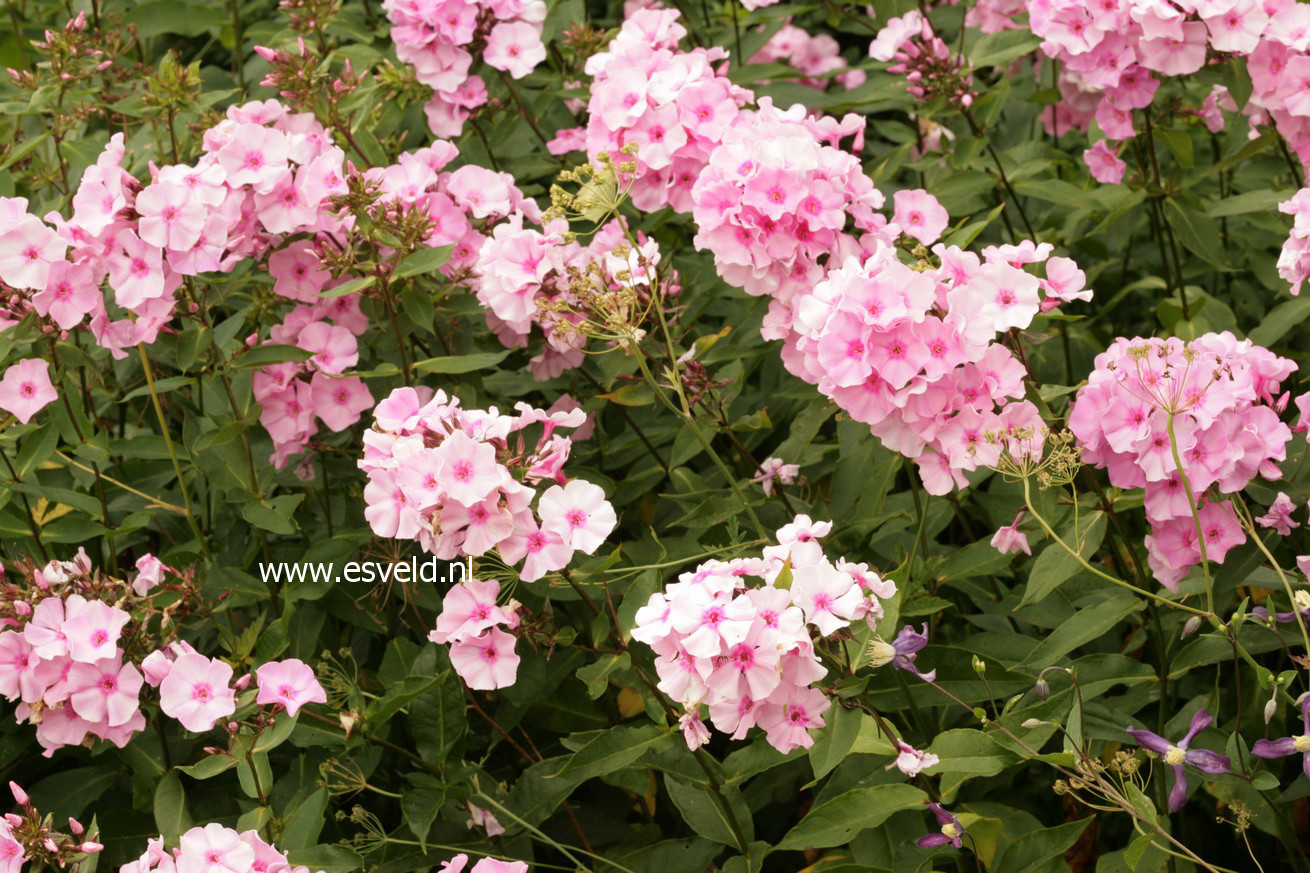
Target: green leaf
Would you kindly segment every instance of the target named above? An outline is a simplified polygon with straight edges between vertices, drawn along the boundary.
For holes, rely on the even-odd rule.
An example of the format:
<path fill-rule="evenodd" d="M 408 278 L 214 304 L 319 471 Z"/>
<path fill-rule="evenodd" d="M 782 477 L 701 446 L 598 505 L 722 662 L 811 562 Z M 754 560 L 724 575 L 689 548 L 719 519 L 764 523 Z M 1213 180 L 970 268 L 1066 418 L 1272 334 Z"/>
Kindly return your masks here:
<path fill-rule="evenodd" d="M 351 873 L 365 868 L 364 859 L 355 851 L 339 844 L 321 844 L 310 848 L 289 852 L 289 863 L 293 866 L 307 866 L 310 870 L 324 873 Z"/>
<path fill-rule="evenodd" d="M 334 299 L 357 293 L 375 284 L 377 280 L 376 275 L 350 280 L 320 292 L 318 296 L 323 299 Z"/>
<path fill-rule="evenodd" d="M 231 362 L 232 368 L 248 368 L 263 367 L 288 362 L 299 362 L 309 360 L 312 356 L 311 352 L 296 346 L 280 344 L 265 344 L 249 349 Z"/>
<path fill-rule="evenodd" d="M 646 724 L 634 726 L 617 726 L 601 732 L 574 753 L 558 774 L 558 778 L 569 778 L 577 782 L 618 771 L 632 763 L 672 734 L 656 725 Z"/>
<path fill-rule="evenodd" d="M 1058 626 L 1034 649 L 1024 661 L 1023 666 L 1041 668 L 1052 664 L 1081 645 L 1101 637 L 1122 620 L 1145 607 L 1145 602 L 1132 593 L 1122 592 L 1100 598 L 1093 608 L 1077 611 Z"/>
<path fill-rule="evenodd" d="M 620 405 L 633 407 L 650 405 L 655 402 L 655 396 L 650 386 L 643 382 L 632 382 L 609 393 L 597 395 L 599 397 Z"/>
<path fill-rule="evenodd" d="M 1266 315 L 1258 326 L 1249 332 L 1248 337 L 1255 344 L 1267 347 L 1271 346 L 1285 336 L 1287 332 L 1310 317 L 1310 296 L 1301 296 L 1278 304 Z"/>
<path fill-rule="evenodd" d="M 720 785 L 719 794 L 727 805 L 727 810 L 708 786 L 687 781 L 666 772 L 664 781 L 667 792 L 687 825 L 700 835 L 716 842 L 742 849 L 733 826 L 734 821 L 747 842 L 754 838 L 753 824 L 749 808 L 737 786 Z"/>
<path fill-rule="evenodd" d="M 1063 855 L 1078 839 L 1093 819 L 1090 817 L 1053 827 L 1030 831 L 1020 836 L 1007 846 L 995 863 L 995 869 L 1010 871 L 1014 873 L 1036 873 L 1046 869 L 1047 862 Z"/>
<path fill-rule="evenodd" d="M 1023 29 L 1001 31 L 986 35 L 974 42 L 969 54 L 972 65 L 976 68 L 995 66 L 1003 66 L 1018 58 L 1035 51 L 1041 45 L 1041 38 Z"/>
<path fill-rule="evenodd" d="M 218 775 L 236 766 L 238 762 L 236 758 L 228 754 L 216 754 L 204 758 L 195 765 L 180 765 L 175 769 L 197 780 L 206 780 Z"/>
<path fill-rule="evenodd" d="M 1165 217 L 1181 244 L 1189 251 L 1217 269 L 1227 272 L 1232 269 L 1223 259 L 1224 248 L 1220 236 L 1218 227 L 1212 219 L 1200 212 L 1180 204 L 1177 198 L 1170 198 L 1165 201 Z"/>
<path fill-rule="evenodd" d="M 851 751 L 861 733 L 861 729 L 865 721 L 872 722 L 872 717 L 858 709 L 851 709 L 838 705 L 829 710 L 828 723 L 819 731 L 813 734 L 814 742 L 809 751 L 809 757 L 815 780 L 818 780 L 833 770 Z"/>
<path fill-rule="evenodd" d="M 1084 568 L 1077 558 L 1058 543 L 1051 541 L 1034 561 L 1020 607 L 1039 602 Z M 1082 543 L 1082 553 L 1085 560 L 1096 553 L 1105 534 L 1106 524 L 1104 513 L 1097 511 L 1085 516 L 1079 520 L 1083 532 L 1081 538 L 1071 537 L 1072 530 L 1063 532 L 1062 539 L 1071 548 L 1076 548 L 1080 539 Z"/>
<path fill-rule="evenodd" d="M 878 826 L 896 812 L 926 805 L 929 797 L 921 790 L 904 782 L 854 788 L 815 806 L 800 822 L 791 829 L 777 846 L 776 850 L 800 850 L 826 848 L 847 844 L 864 830 Z"/>
<path fill-rule="evenodd" d="M 400 279 L 427 274 L 437 270 L 448 262 L 454 250 L 454 244 L 444 246 L 421 249 L 405 258 L 395 269 L 392 278 Z"/>
<path fill-rule="evenodd" d="M 243 518 L 256 526 L 274 533 L 285 535 L 294 534 L 299 528 L 293 517 L 294 510 L 303 501 L 305 493 L 290 495 L 284 495 L 246 503 L 242 508 L 241 513 Z"/>
<path fill-rule="evenodd" d="M 153 804 L 155 821 L 161 835 L 168 844 L 174 844 L 178 837 L 192 826 L 192 819 L 186 805 L 185 793 L 180 780 L 176 772 L 170 771 L 161 778 L 155 789 Z"/>
<path fill-rule="evenodd" d="M 409 705 L 408 724 L 418 753 L 428 762 L 438 764 L 450 759 L 468 731 L 466 707 L 461 680 L 448 671 L 437 683 L 415 698 Z"/>
<path fill-rule="evenodd" d="M 320 788 L 304 799 L 290 814 L 285 816 L 283 828 L 277 839 L 277 847 L 284 851 L 295 851 L 309 848 L 314 846 L 326 821 L 325 817 L 330 798 L 326 788 Z"/>
<path fill-rule="evenodd" d="M 429 358 L 412 364 L 412 369 L 418 373 L 460 374 L 489 369 L 502 361 L 512 353 L 512 348 L 497 352 L 478 352 L 460 355 Z"/>
<path fill-rule="evenodd" d="M 410 830 L 419 841 L 422 849 L 426 852 L 426 838 L 445 800 L 446 792 L 443 783 L 428 773 L 413 773 L 406 777 L 411 784 L 403 790 L 400 805 L 406 823 Z"/>

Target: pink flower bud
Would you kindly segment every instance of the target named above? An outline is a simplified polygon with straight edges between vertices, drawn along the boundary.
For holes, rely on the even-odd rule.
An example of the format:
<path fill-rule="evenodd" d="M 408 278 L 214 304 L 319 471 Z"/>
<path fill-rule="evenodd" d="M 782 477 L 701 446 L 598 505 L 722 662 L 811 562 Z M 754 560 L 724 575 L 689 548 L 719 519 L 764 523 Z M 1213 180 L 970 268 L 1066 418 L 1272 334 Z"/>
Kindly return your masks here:
<path fill-rule="evenodd" d="M 16 600 L 13 605 L 16 614 L 21 617 L 25 617 L 31 614 L 32 611 L 31 606 L 24 601 Z"/>
<path fill-rule="evenodd" d="M 70 831 L 73 835 L 78 836 L 82 835 L 84 832 L 84 827 L 79 821 L 74 818 L 70 817 L 68 821 Z"/>
<path fill-rule="evenodd" d="M 16 782 L 10 781 L 8 784 L 11 792 L 16 802 L 21 806 L 26 807 L 30 805 L 30 799 L 26 793 Z"/>
<path fill-rule="evenodd" d="M 102 851 L 105 846 L 93 841 L 85 841 L 79 847 L 79 851 L 85 854 L 96 854 Z"/>
<path fill-rule="evenodd" d="M 237 691 L 241 691 L 248 687 L 252 678 L 251 674 L 247 673 L 236 681 L 232 687 Z"/>

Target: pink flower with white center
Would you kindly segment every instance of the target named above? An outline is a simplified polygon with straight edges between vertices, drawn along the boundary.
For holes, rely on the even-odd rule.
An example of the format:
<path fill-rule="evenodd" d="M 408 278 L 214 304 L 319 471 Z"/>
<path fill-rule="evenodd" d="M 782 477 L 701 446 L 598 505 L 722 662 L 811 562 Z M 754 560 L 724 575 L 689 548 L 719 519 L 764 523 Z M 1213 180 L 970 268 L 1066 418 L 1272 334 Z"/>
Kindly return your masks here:
<path fill-rule="evenodd" d="M 291 717 L 295 717 L 302 706 L 308 703 L 327 703 L 326 692 L 316 678 L 313 669 L 299 659 L 293 659 L 264 663 L 255 671 L 258 690 L 256 704 L 270 704 L 283 706 Z"/>
<path fill-rule="evenodd" d="M 142 675 L 132 663 L 123 664 L 120 655 L 93 663 L 73 663 L 68 675 L 69 703 L 80 718 L 92 723 L 105 722 L 110 728 L 126 724 L 139 709 L 139 694 L 143 681 Z"/>
<path fill-rule="evenodd" d="M 195 827 L 182 834 L 174 863 L 177 873 L 251 873 L 255 859 L 255 850 L 240 838 L 236 831 L 216 823 L 211 823 L 201 827 Z"/>
<path fill-rule="evenodd" d="M 546 58 L 546 50 L 542 41 L 540 28 L 523 21 L 498 23 L 491 29 L 483 54 L 483 61 L 492 67 L 507 72 L 515 79 L 524 77 Z"/>
<path fill-rule="evenodd" d="M 893 221 L 901 228 L 902 232 L 914 238 L 926 246 L 934 243 L 949 224 L 949 215 L 934 196 L 922 189 L 901 190 L 894 194 L 894 212 Z"/>
<path fill-rule="evenodd" d="M 358 421 L 362 413 L 373 406 L 373 397 L 363 380 L 357 377 L 341 378 L 332 378 L 322 372 L 316 372 L 310 382 L 310 396 L 314 413 L 331 431 L 342 431 Z"/>
<path fill-rule="evenodd" d="M 802 609 L 808 622 L 816 626 L 824 636 L 829 636 L 837 630 L 848 625 L 850 620 L 856 618 L 864 599 L 862 592 L 850 576 L 839 571 L 829 563 L 824 561 L 811 568 L 793 568 L 792 594 L 794 603 Z"/>
<path fill-rule="evenodd" d="M 232 129 L 230 139 L 214 154 L 217 160 L 227 173 L 227 184 L 232 187 L 251 186 L 256 192 L 265 193 L 278 181 L 280 172 L 286 169 L 289 152 L 289 145 L 286 135 L 278 130 L 250 123 L 238 125 Z"/>
<path fill-rule="evenodd" d="M 235 694 L 229 686 L 233 675 L 233 669 L 224 662 L 197 654 L 183 654 L 175 660 L 168 674 L 159 685 L 162 712 L 179 721 L 188 731 L 201 732 L 211 729 L 217 721 L 230 715 L 235 711 Z"/>
<path fill-rule="evenodd" d="M 893 739 L 898 755 L 889 769 L 893 766 L 911 778 L 917 777 L 922 771 L 937 765 L 940 761 L 938 756 L 932 753 L 918 750 L 898 739 Z"/>
<path fill-rule="evenodd" d="M 140 216 L 137 233 L 142 241 L 154 246 L 181 251 L 189 250 L 198 242 L 207 217 L 207 211 L 204 205 L 195 198 L 191 190 L 183 186 L 166 182 L 157 182 L 145 187 L 136 197 L 135 208 Z"/>
<path fill-rule="evenodd" d="M 296 341 L 297 346 L 312 353 L 312 362 L 321 371 L 336 375 L 357 364 L 359 358 L 357 341 L 354 335 L 346 328 L 330 324 L 324 321 L 317 321 L 305 326 L 301 331 Z"/>
<path fill-rule="evenodd" d="M 310 244 L 301 243 L 288 246 L 273 253 L 268 259 L 268 271 L 275 279 L 274 292 L 290 299 L 310 303 L 317 302 L 319 293 L 331 278 L 330 272 L 325 269 Z"/>
<path fill-rule="evenodd" d="M 64 261 L 57 261 L 50 265 L 46 286 L 33 295 L 32 302 L 38 313 L 49 316 L 61 329 L 68 330 L 80 324 L 85 316 L 93 312 L 104 302 L 98 286 L 94 280 L 91 264 L 86 262 L 74 264 Z"/>
<path fill-rule="evenodd" d="M 49 377 L 49 365 L 44 359 L 28 358 L 8 367 L 0 381 L 0 409 L 10 413 L 22 424 L 28 423 L 35 414 L 57 398 L 58 394 Z"/>
<path fill-rule="evenodd" d="M 441 482 L 449 497 L 468 507 L 481 502 L 492 492 L 508 481 L 508 473 L 497 461 L 495 448 L 489 444 L 473 440 L 460 430 L 448 436 L 435 451 L 441 465 Z"/>
<path fill-rule="evenodd" d="M 496 628 L 492 628 L 485 634 L 453 644 L 450 649 L 450 657 L 452 665 L 468 687 L 474 690 L 491 690 L 512 686 L 515 681 L 520 658 L 514 651 L 515 637 Z"/>
<path fill-rule="evenodd" d="M 68 244 L 37 218 L 29 215 L 0 234 L 0 279 L 14 288 L 40 290 L 46 286 L 51 266 L 63 259 Z"/>
<path fill-rule="evenodd" d="M 521 548 L 523 553 L 524 563 L 519 576 L 523 581 L 532 582 L 538 580 L 548 573 L 563 569 L 572 557 L 573 549 L 566 545 L 558 534 L 551 530 L 539 529 L 516 535 L 509 542 L 516 543 L 521 539 L 521 544 L 510 553 L 516 555 Z M 503 558 L 511 549 L 507 543 L 500 550 Z"/>
<path fill-rule="evenodd" d="M 61 629 L 67 641 L 69 656 L 75 661 L 89 664 L 114 656 L 117 652 L 117 645 L 122 629 L 131 617 L 126 611 L 100 601 L 88 601 L 69 616 Z"/>
<path fill-rule="evenodd" d="M 542 528 L 556 532 L 570 548 L 592 555 L 615 527 L 617 522 L 616 516 L 601 487 L 576 478 L 562 487 L 555 485 L 543 493 L 538 504 L 538 512 L 542 519 Z"/>
<path fill-rule="evenodd" d="M 115 245 L 108 256 L 109 284 L 114 291 L 116 302 L 125 308 L 134 309 L 149 300 L 163 296 L 166 290 L 165 276 L 161 249 L 146 243 L 130 230 L 122 230 L 115 237 Z"/>
<path fill-rule="evenodd" d="M 452 533 L 459 532 L 464 537 L 459 550 L 465 555 L 480 556 L 504 541 L 514 533 L 513 515 L 505 507 L 501 506 L 498 494 L 493 494 L 482 502 L 467 508 L 456 501 L 447 501 L 441 508 L 441 528 Z"/>
<path fill-rule="evenodd" d="M 793 687 L 789 695 L 777 700 L 771 700 L 763 706 L 758 721 L 759 726 L 766 731 L 770 744 L 784 753 L 796 748 L 808 748 L 813 745 L 813 739 L 809 733 L 810 729 L 823 726 L 822 714 L 832 705 L 823 693 L 813 688 Z"/>
<path fill-rule="evenodd" d="M 471 579 L 451 588 L 444 597 L 441 612 L 437 617 L 435 629 L 428 634 L 428 640 L 440 644 L 456 643 L 479 636 L 485 631 L 502 624 L 512 627 L 517 626 L 518 620 L 512 609 L 502 608 L 496 604 L 500 586 L 495 580 L 483 581 Z"/>

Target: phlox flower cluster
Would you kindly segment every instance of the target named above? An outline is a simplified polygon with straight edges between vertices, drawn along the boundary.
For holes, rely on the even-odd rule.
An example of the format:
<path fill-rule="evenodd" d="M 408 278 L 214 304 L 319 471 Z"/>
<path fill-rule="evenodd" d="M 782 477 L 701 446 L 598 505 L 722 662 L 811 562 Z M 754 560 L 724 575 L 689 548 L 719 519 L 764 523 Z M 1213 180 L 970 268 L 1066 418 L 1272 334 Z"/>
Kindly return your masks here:
<path fill-rule="evenodd" d="M 1284 460 L 1292 430 L 1279 419 L 1288 397 L 1279 394 L 1281 384 L 1296 368 L 1296 364 L 1246 340 L 1238 341 L 1230 332 L 1206 334 L 1189 343 L 1176 339 L 1120 339 L 1096 358 L 1095 367 L 1070 408 L 1068 423 L 1087 462 L 1106 469 L 1112 484 L 1119 488 L 1145 488 L 1145 513 L 1153 531 L 1146 538 L 1150 566 L 1159 581 L 1171 590 L 1202 557 L 1183 475 L 1195 497 L 1208 559 L 1222 564 L 1228 551 L 1246 540 L 1232 505 L 1222 496 L 1241 491 L 1257 476 L 1273 480 L 1282 478 L 1278 463 Z"/>
<path fill-rule="evenodd" d="M 941 266 L 915 269 L 900 262 L 894 249 L 879 239 L 871 252 L 847 257 L 809 292 L 794 298 L 791 331 L 785 338 L 783 357 L 789 371 L 815 385 L 853 418 L 867 424 L 886 446 L 917 462 L 926 490 L 937 495 L 968 484 L 963 471 L 996 466 L 1003 450 L 1041 456 L 1043 425 L 1037 409 L 1023 398 L 1026 369 L 997 338 L 1007 330 L 1028 328 L 1036 315 L 1065 301 L 1090 299 L 1084 275 L 1070 259 L 1050 256 L 1050 244 L 986 247 L 981 255 L 940 244 L 933 247 Z M 931 197 L 921 192 L 898 192 L 892 229 L 933 239 L 945 223 L 945 214 Z M 1024 270 L 1025 265 L 1043 262 L 1045 279 Z"/>
<path fill-rule="evenodd" d="M 936 34 L 928 20 L 917 10 L 912 10 L 905 15 L 892 19 L 876 36 L 869 48 L 869 56 L 878 61 L 894 61 L 887 72 L 905 76 L 907 92 L 922 103 L 942 99 L 967 108 L 973 103 L 972 75 L 964 58 L 954 53 L 944 40 Z"/>
<path fill-rule="evenodd" d="M 831 144 L 850 133 L 862 138 L 864 119 L 851 115 L 842 120 L 809 118 L 799 103 L 782 112 L 766 96 L 755 111 L 746 111 L 724 135 L 692 189 L 696 249 L 712 252 L 718 273 L 723 279 L 755 296 L 770 295 L 774 300 L 765 326 L 774 330 L 773 339 L 783 335 L 789 321 L 791 300 L 823 277 L 823 259 L 856 253 L 860 248 L 847 226 L 868 232 L 881 230 L 886 220 L 876 212 L 885 200 L 862 169 L 858 157 Z"/>
<path fill-rule="evenodd" d="M 667 205 L 682 213 L 693 209 L 693 186 L 710 156 L 754 94 L 728 81 L 725 64 L 716 70 L 712 64 L 727 58 L 727 51 L 719 46 L 681 51 L 678 44 L 688 31 L 680 24 L 678 11 L 648 7 L 632 12 L 606 50 L 588 58 L 584 71 L 592 77 L 585 138 L 587 155 L 593 161 L 602 153 L 612 153 L 616 161 L 628 159 L 618 151 L 626 145 L 635 143 L 637 170 L 630 198 L 641 211 L 653 212 Z"/>
<path fill-rule="evenodd" d="M 267 265 L 277 294 L 298 303 L 269 334 L 270 342 L 297 346 L 313 354 L 309 360 L 264 367 L 255 375 L 254 392 L 262 407 L 261 421 L 275 444 L 271 461 L 280 468 L 294 455 L 304 451 L 321 425 L 334 432 L 352 426 L 375 401 L 363 380 L 345 373 L 359 361 L 359 339 L 370 325 L 360 308 L 360 295 L 322 296 L 338 283 L 324 264 L 326 254 L 349 244 L 343 235 L 323 231 L 312 238 L 295 240 L 271 254 Z M 362 174 L 377 198 L 370 211 L 374 220 L 418 214 L 428 231 L 421 242 L 430 247 L 455 246 L 443 271 L 451 280 L 472 281 L 471 266 L 486 238 L 486 230 L 514 210 L 526 209 L 536 215 L 535 206 L 520 193 L 510 175 L 471 165 L 449 172 L 444 169 L 458 154 L 456 148 L 445 141 L 400 155 L 395 165 L 368 169 Z"/>
<path fill-rule="evenodd" d="M 586 308 L 578 298 L 576 283 L 581 283 L 590 291 L 592 281 L 602 281 L 610 292 L 632 290 L 643 300 L 649 300 L 650 287 L 656 279 L 660 255 L 657 243 L 638 232 L 636 249 L 631 247 L 618 220 L 608 222 L 584 245 L 575 240 L 564 220 L 553 220 L 539 230 L 525 225 L 523 214 L 517 213 L 496 227 L 480 251 L 476 263 L 474 285 L 477 298 L 486 306 L 488 324 L 505 347 L 526 346 L 534 325 L 540 328 L 547 343 L 529 362 L 529 370 L 537 380 L 547 380 L 582 364 L 585 337 L 577 327 Z M 672 281 L 665 283 L 666 291 L 677 291 Z"/>
<path fill-rule="evenodd" d="M 1109 140 L 1121 140 L 1134 136 L 1133 111 L 1149 106 L 1159 85 L 1158 77 L 1186 76 L 1200 71 L 1214 54 L 1245 57 L 1253 95 L 1243 109 L 1253 127 L 1273 122 L 1303 163 L 1310 161 L 1310 51 L 1310 9 L 1292 0 L 1185 0 L 1176 4 L 1153 0 L 1026 0 L 1029 28 L 1043 39 L 1042 52 L 1060 63 L 1060 89 L 1064 98 L 1051 111 L 1040 114 L 1048 130 L 1087 129 L 1093 118 Z M 1237 109 L 1224 87 L 1215 86 L 1195 111 L 1213 132 L 1225 126 L 1221 109 Z M 1011 0 L 1002 0 L 998 9 L 970 14 L 992 29 L 1008 26 L 1003 11 L 1015 8 Z"/>
<path fill-rule="evenodd" d="M 616 525 L 616 515 L 600 487 L 579 479 L 567 480 L 562 471 L 573 442 L 557 430 L 582 426 L 587 418 L 582 410 L 550 412 L 517 403 L 517 415 L 503 415 L 494 407 L 487 410 L 464 409 L 441 390 L 398 388 L 374 408 L 375 426 L 366 432 L 359 466 L 368 476 L 365 516 L 377 536 L 416 541 L 441 559 L 483 555 L 494 548 L 507 565 L 521 565 L 520 577 L 529 582 L 565 567 L 577 551 L 593 554 Z M 540 432 L 534 443 L 528 441 L 526 431 L 540 424 Z M 538 492 L 539 485 L 554 483 Z"/>
<path fill-rule="evenodd" d="M 162 837 L 148 840 L 146 851 L 135 861 L 122 865 L 118 873 L 198 873 L 202 871 L 223 871 L 227 873 L 310 873 L 308 867 L 290 865 L 287 854 L 261 838 L 255 829 L 240 832 L 216 823 L 191 828 L 181 835 L 178 846 L 169 851 Z"/>
<path fill-rule="evenodd" d="M 764 730 L 769 743 L 782 752 L 812 745 L 810 730 L 821 727 L 830 702 L 815 685 L 827 672 L 814 651 L 813 634 L 827 637 L 860 620 L 873 626 L 883 613 L 880 600 L 895 595 L 895 585 L 862 565 L 840 559 L 834 564 L 824 554 L 818 540 L 830 532 L 831 522 L 815 522 L 802 514 L 777 532 L 778 545 L 766 547 L 760 557 L 708 561 L 652 595 L 638 611 L 632 637 L 654 649 L 660 689 L 688 710 L 682 725 L 689 747 L 695 748 L 710 738 L 700 719 L 701 705 L 706 705 L 714 728 L 741 740 L 756 726 Z"/>
<path fill-rule="evenodd" d="M 1302 284 L 1310 275 L 1310 188 L 1302 188 L 1290 199 L 1279 204 L 1279 210 L 1294 217 L 1294 223 L 1287 239 L 1283 245 L 1277 265 L 1280 276 L 1291 285 L 1290 292 L 1293 296 L 1299 295 Z"/>
<path fill-rule="evenodd" d="M 518 79 L 527 75 L 547 56 L 542 34 L 547 8 L 544 0 L 385 0 L 383 6 L 392 24 L 391 35 L 399 60 L 413 66 L 417 80 L 432 89 L 434 95 L 424 108 L 432 132 L 441 137 L 456 137 L 473 111 L 487 102 L 487 88 L 482 76 L 470 73 L 475 58 L 472 52 L 481 46 L 481 61 L 490 68 Z"/>
<path fill-rule="evenodd" d="M 95 164 L 86 170 L 73 197 L 69 219 L 53 211 L 42 220 L 26 212 L 26 200 L 10 197 L 0 203 L 0 281 L 28 293 L 23 303 L 49 321 L 49 329 L 70 330 L 86 323 L 97 343 L 121 359 L 132 344 L 152 342 L 174 313 L 176 292 L 186 278 L 207 272 L 229 272 L 242 258 L 262 256 L 281 235 L 338 227 L 340 220 L 321 207 L 328 197 L 344 191 L 343 153 L 311 114 L 292 114 L 273 100 L 230 107 L 225 118 L 203 134 L 203 154 L 195 164 L 152 168 L 151 180 L 143 184 L 123 169 L 124 148 L 122 135 L 113 137 Z M 113 296 L 108 301 L 100 288 L 107 283 Z"/>
<path fill-rule="evenodd" d="M 862 69 L 849 69 L 846 60 L 840 56 L 840 44 L 829 34 L 812 35 L 803 29 L 789 22 L 774 34 L 750 59 L 750 64 L 779 63 L 787 64 L 802 75 L 801 84 L 822 91 L 833 81 L 842 89 L 853 89 L 864 83 L 868 77 Z"/>
<path fill-rule="evenodd" d="M 9 591 L 0 633 L 0 696 L 18 703 L 15 714 L 18 723 L 32 723 L 45 757 L 64 746 L 80 744 L 90 736 L 123 745 L 147 724 L 138 704 L 144 676 L 119 643 L 133 615 L 118 604 L 130 605 L 162 579 L 162 566 L 149 556 L 141 560 L 144 570 L 131 588 L 117 580 L 109 580 L 94 571 L 84 551 L 80 551 L 73 561 L 52 561 L 32 572 L 29 586 Z"/>
<path fill-rule="evenodd" d="M 496 580 L 482 581 L 471 579 L 453 586 L 443 599 L 442 610 L 436 620 L 436 628 L 428 634 L 428 639 L 434 643 L 450 645 L 450 658 L 455 670 L 470 688 L 477 690 L 491 690 L 510 686 L 514 683 L 520 659 L 514 650 L 515 637 L 499 629 L 502 625 L 512 630 L 520 624 L 516 603 L 512 601 L 504 606 L 497 605 L 500 587 Z"/>

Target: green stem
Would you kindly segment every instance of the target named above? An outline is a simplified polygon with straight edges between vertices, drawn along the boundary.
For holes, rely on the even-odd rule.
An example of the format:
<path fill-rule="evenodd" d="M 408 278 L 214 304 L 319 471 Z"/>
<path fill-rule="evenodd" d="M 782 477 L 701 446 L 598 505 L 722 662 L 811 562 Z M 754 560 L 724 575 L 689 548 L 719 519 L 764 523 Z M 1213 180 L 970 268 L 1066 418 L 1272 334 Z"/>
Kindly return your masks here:
<path fill-rule="evenodd" d="M 150 361 L 144 344 L 137 344 L 153 405 L 160 425 L 163 438 L 179 483 L 179 487 L 182 493 L 186 518 L 196 539 L 199 549 L 207 561 L 211 558 L 206 541 L 195 518 L 187 485 L 170 434 L 154 380 Z"/>
<path fill-rule="evenodd" d="M 1213 581 L 1210 573 L 1204 535 L 1199 515 L 1199 511 L 1189 479 L 1186 474 L 1178 449 L 1174 426 L 1175 413 L 1170 412 L 1167 421 L 1167 428 L 1172 456 L 1187 498 L 1195 529 L 1205 584 L 1207 612 L 1212 615 L 1214 610 L 1213 599 Z"/>

